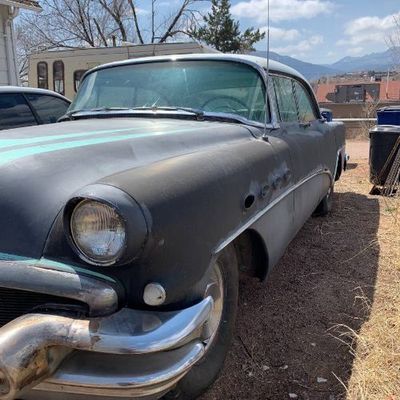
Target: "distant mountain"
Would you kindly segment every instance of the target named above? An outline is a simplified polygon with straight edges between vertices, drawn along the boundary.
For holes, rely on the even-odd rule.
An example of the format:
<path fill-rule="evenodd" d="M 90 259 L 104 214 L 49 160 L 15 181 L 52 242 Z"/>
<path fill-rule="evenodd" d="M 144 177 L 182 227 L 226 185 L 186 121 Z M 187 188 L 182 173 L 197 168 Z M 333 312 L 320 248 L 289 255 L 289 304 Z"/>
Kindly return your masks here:
<path fill-rule="evenodd" d="M 276 61 L 280 62 L 289 66 L 297 70 L 309 80 L 316 79 L 322 76 L 334 75 L 343 72 L 338 69 L 327 66 L 309 63 L 297 59 L 289 56 L 284 56 L 277 53 L 270 51 L 270 59 Z M 267 52 L 265 51 L 256 51 L 251 54 L 258 56 L 266 58 Z"/>
<path fill-rule="evenodd" d="M 326 66 L 332 68 L 346 72 L 353 72 L 373 70 L 378 71 L 385 71 L 388 69 L 393 69 L 394 65 L 394 54 L 396 51 L 400 53 L 400 48 L 394 49 L 389 49 L 383 52 L 376 53 L 372 53 L 367 55 L 356 57 L 345 57 L 334 63 Z"/>
<path fill-rule="evenodd" d="M 305 76 L 309 80 L 317 79 L 322 76 L 330 76 L 344 73 L 353 72 L 369 71 L 372 70 L 381 72 L 394 69 L 394 52 L 397 51 L 399 55 L 397 58 L 400 59 L 400 47 L 396 49 L 389 49 L 383 52 L 377 53 L 372 53 L 367 55 L 356 57 L 345 57 L 334 63 L 325 65 L 314 64 L 302 61 L 292 57 L 280 55 L 274 52 L 270 52 L 270 59 L 277 61 L 287 65 L 295 69 Z M 266 51 L 256 51 L 251 54 L 266 58 Z"/>

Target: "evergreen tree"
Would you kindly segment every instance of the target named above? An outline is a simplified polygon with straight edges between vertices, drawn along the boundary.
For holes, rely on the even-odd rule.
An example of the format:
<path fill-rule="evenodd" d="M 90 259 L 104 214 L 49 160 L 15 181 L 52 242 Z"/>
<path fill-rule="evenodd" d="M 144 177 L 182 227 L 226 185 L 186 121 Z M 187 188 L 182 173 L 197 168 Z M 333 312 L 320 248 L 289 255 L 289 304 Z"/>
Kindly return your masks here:
<path fill-rule="evenodd" d="M 261 33 L 259 29 L 250 28 L 241 33 L 239 23 L 233 19 L 230 13 L 230 0 L 212 0 L 212 9 L 209 14 L 203 17 L 204 25 L 191 32 L 191 36 L 198 40 L 202 41 L 220 51 L 226 53 L 241 53 L 254 50 L 253 45 L 265 37 L 265 33 Z"/>

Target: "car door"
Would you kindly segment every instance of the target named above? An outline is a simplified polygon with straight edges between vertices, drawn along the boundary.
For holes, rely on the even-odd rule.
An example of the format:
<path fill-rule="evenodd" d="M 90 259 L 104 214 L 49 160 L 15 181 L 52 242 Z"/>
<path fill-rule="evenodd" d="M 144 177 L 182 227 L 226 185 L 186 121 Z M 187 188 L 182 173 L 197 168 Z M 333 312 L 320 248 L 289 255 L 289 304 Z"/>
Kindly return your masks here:
<path fill-rule="evenodd" d="M 321 151 L 323 143 L 323 135 L 320 128 L 320 122 L 317 111 L 314 107 L 311 96 L 306 86 L 298 79 L 290 76 L 274 75 L 272 79 L 276 95 L 278 112 L 280 123 L 280 138 L 288 144 L 292 159 L 294 180 L 295 184 L 294 191 L 295 229 L 299 229 L 309 217 L 329 187 L 329 176 L 325 177 L 323 173 Z"/>
<path fill-rule="evenodd" d="M 298 145 L 292 149 L 297 162 L 306 162 L 307 171 L 295 193 L 295 210 L 297 226 L 300 228 L 313 212 L 318 204 L 328 191 L 331 184 L 330 177 L 325 168 L 324 149 L 326 145 L 325 141 L 325 137 L 322 129 L 323 123 L 319 116 L 318 107 L 309 88 L 309 86 L 297 79 L 292 79 L 299 119 L 299 130 L 296 132 L 294 140 Z"/>
<path fill-rule="evenodd" d="M 19 93 L 2 93 L 0 96 L 0 130 L 4 129 L 8 129 L 20 127 L 33 125 L 37 125 L 38 123 L 27 102 L 23 95 Z"/>
<path fill-rule="evenodd" d="M 48 124 L 57 122 L 58 119 L 65 114 L 69 106 L 69 102 L 61 98 L 55 96 L 32 93 L 26 93 L 25 95 L 34 111 L 37 115 L 41 124 Z"/>

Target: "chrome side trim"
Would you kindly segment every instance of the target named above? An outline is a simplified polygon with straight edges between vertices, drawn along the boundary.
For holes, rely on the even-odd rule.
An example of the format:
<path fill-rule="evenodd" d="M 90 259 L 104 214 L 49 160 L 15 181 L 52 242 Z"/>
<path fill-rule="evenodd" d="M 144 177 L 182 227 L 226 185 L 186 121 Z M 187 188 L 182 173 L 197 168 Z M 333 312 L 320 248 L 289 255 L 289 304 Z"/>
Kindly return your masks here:
<path fill-rule="evenodd" d="M 259 211 L 254 215 L 247 221 L 232 233 L 223 241 L 217 246 L 213 253 L 217 254 L 242 233 L 252 225 L 265 214 L 287 196 L 304 184 L 318 175 L 327 174 L 330 178 L 332 183 L 332 175 L 330 171 L 325 169 L 322 169 L 314 172 L 292 186 L 286 191 L 277 197 L 269 203 L 266 207 Z"/>
<path fill-rule="evenodd" d="M 0 260 L 0 287 L 52 295 L 81 301 L 89 306 L 89 316 L 102 316 L 110 314 L 116 311 L 118 307 L 118 296 L 114 288 L 109 282 L 80 274 L 72 268 L 65 270 L 59 270 L 52 266 L 49 261 L 49 265 L 33 260 Z"/>
<path fill-rule="evenodd" d="M 213 307 L 213 301 L 210 296 L 197 304 L 184 310 L 169 312 L 155 312 L 124 309 L 108 317 L 85 320 L 75 319 L 56 315 L 36 314 L 27 314 L 0 328 L 0 400 L 14 400 L 20 391 L 36 385 L 53 374 L 72 349 L 100 353 L 107 358 L 107 354 L 131 356 L 155 354 L 177 349 L 197 339 L 203 339 L 203 326 L 209 317 Z M 76 376 L 80 375 L 79 368 L 75 372 Z M 118 382 L 112 381 L 113 385 L 117 386 Z M 200 350 L 195 353 L 200 357 Z M 79 378 L 75 384 L 79 386 Z M 159 377 L 160 381 L 164 373 Z"/>

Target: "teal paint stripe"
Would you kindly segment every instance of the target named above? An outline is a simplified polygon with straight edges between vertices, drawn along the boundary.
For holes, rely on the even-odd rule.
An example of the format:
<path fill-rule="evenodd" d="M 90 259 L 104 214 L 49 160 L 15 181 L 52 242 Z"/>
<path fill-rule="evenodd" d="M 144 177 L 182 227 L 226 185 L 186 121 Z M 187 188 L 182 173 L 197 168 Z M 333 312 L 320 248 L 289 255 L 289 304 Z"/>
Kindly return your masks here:
<path fill-rule="evenodd" d="M 114 279 L 106 275 L 80 267 L 74 266 L 44 258 L 36 259 L 5 253 L 0 252 L 0 261 L 15 262 L 39 267 L 48 268 L 63 272 L 67 272 L 72 273 L 76 272 L 81 273 L 108 281 L 113 283 L 117 283 Z M 0 268 L 0 274 L 1 272 L 1 266 Z M 18 266 L 15 267 L 18 268 Z"/>
<path fill-rule="evenodd" d="M 39 259 L 41 260 L 35 260 L 35 265 L 40 266 L 47 267 L 64 272 L 78 272 L 82 273 L 114 283 L 116 282 L 114 279 L 106 275 L 101 274 L 94 271 L 79 267 L 70 265 L 55 261 L 44 258 Z"/>
<path fill-rule="evenodd" d="M 29 260 L 29 258 L 12 254 L 6 253 L 4 253 L 0 252 L 0 261 L 22 261 Z"/>
<path fill-rule="evenodd" d="M 68 142 L 53 143 L 19 149 L 11 150 L 0 153 L 0 166 L 17 160 L 25 157 L 58 151 L 77 148 L 99 144 L 111 143 L 136 138 L 151 137 L 160 136 L 168 134 L 175 134 L 185 132 L 192 132 L 199 131 L 210 128 L 196 128 L 166 131 L 153 132 L 149 133 L 136 133 L 109 137 L 105 137 L 83 140 L 79 140 Z"/>
<path fill-rule="evenodd" d="M 87 132 L 83 132 L 66 134 L 61 135 L 41 136 L 33 138 L 23 139 L 0 139 L 0 149 L 3 149 L 11 147 L 20 146 L 43 143 L 58 140 L 76 138 L 97 135 L 122 132 L 133 131 L 143 129 L 143 127 L 139 127 L 135 128 L 114 129 L 110 130 L 103 130 Z"/>

